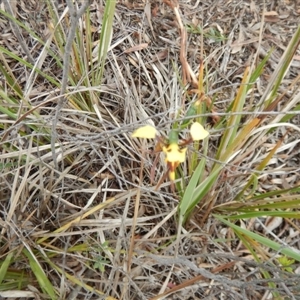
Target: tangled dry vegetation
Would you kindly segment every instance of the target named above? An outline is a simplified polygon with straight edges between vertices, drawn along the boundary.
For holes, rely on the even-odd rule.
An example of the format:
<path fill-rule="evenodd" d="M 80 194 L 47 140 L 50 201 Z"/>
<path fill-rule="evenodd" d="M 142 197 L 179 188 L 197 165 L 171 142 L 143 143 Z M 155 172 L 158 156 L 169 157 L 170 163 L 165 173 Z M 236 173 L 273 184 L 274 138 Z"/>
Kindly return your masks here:
<path fill-rule="evenodd" d="M 57 119 L 56 136 L 54 146 L 52 127 L 60 89 L 41 74 L 33 77 L 29 68 L 1 53 L 2 67 L 13 70 L 16 83 L 23 92 L 32 83 L 22 102 L 1 104 L 7 109 L 16 108 L 17 118 L 10 118 L 6 111 L 1 110 L 1 132 L 0 223 L 1 229 L 0 260 L 4 261 L 10 255 L 6 273 L 10 276 L 6 281 L 0 274 L 0 296 L 47 299 L 41 284 L 33 268 L 40 268 L 55 290 L 57 299 L 122 299 L 127 300 L 168 299 L 273 299 L 270 291 L 277 291 L 282 299 L 300 299 L 300 266 L 296 263 L 292 273 L 274 263 L 273 257 L 262 251 L 263 264 L 259 264 L 243 243 L 236 238 L 231 231 L 211 215 L 217 207 L 232 200 L 243 184 L 245 173 L 284 136 L 287 148 L 274 157 L 259 180 L 258 189 L 260 193 L 300 186 L 299 132 L 287 133 L 286 129 L 278 128 L 262 143 L 249 145 L 249 151 L 233 164 L 226 167 L 213 191 L 191 217 L 178 239 L 176 212 L 179 199 L 171 190 L 167 179 L 158 189 L 151 182 L 151 170 L 155 157 L 152 152 L 154 144 L 130 138 L 131 132 L 145 122 L 155 125 L 158 130 L 165 133 L 170 129 L 176 110 L 188 106 L 186 91 L 190 91 L 195 87 L 185 83 L 181 54 L 182 36 L 174 11 L 167 1 L 126 0 L 117 3 L 111 44 L 101 86 L 89 86 L 84 78 L 76 79 L 76 69 L 72 69 L 74 84 L 68 85 L 69 101 L 61 110 Z M 180 15 L 186 34 L 187 63 L 198 77 L 202 50 L 205 64 L 207 98 L 212 101 L 210 121 L 213 125 L 215 115 L 226 114 L 226 109 L 234 97 L 246 67 L 251 63 L 256 52 L 261 60 L 274 48 L 263 73 L 249 97 L 249 107 L 257 104 L 286 47 L 300 23 L 300 2 L 296 0 L 266 0 L 265 14 L 262 1 L 186 0 L 179 1 Z M 47 1 L 11 1 L 14 16 L 46 42 L 51 32 L 51 18 L 47 9 Z M 20 34 L 30 53 L 26 54 L 10 21 L 2 15 L 0 21 L 0 44 L 23 59 L 34 63 L 41 54 L 41 45 L 23 29 Z M 241 225 L 273 238 L 283 238 L 286 243 L 296 249 L 300 249 L 299 222 L 295 220 L 293 225 L 281 218 L 268 219 L 260 218 L 265 227 L 247 222 Z M 280 112 L 280 108 L 299 87 L 300 54 L 299 49 L 280 87 L 283 93 L 290 87 L 283 100 L 270 114 Z M 105 2 L 92 0 L 89 16 L 93 25 L 93 49 L 97 48 Z M 49 55 L 45 54 L 43 65 L 39 66 L 45 74 L 59 82 L 62 77 L 62 67 Z M 213 165 L 222 132 L 211 131 L 208 162 Z M 163 157 L 159 157 L 155 170 L 154 182 L 158 182 L 166 171 Z M 102 93 L 88 105 L 80 107 L 74 98 L 82 97 L 78 103 L 87 103 L 84 94 L 88 90 Z M 62 1 L 56 1 L 58 15 L 67 23 L 66 4 Z M 2 90 L 16 98 L 16 94 L 1 76 Z M 48 49 L 63 57 L 53 40 Z M 79 25 L 83 38 L 87 29 L 83 20 Z M 270 280 L 262 276 L 262 269 L 270 275 L 274 286 L 269 285 Z M 300 126 L 299 115 L 292 118 L 291 123 Z M 53 157 L 53 145 L 56 150 L 57 169 Z M 16 289 L 21 289 L 23 294 L 17 294 Z M 1 2 L 1 10 L 6 10 Z M 71 55 L 73 61 L 79 59 Z"/>

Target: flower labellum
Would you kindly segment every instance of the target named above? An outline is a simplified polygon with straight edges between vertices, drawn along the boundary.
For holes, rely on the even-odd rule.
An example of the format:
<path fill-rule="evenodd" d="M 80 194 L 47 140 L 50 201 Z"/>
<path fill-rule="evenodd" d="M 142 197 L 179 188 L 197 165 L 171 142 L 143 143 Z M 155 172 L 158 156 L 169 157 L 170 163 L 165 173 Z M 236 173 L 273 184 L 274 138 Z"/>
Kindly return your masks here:
<path fill-rule="evenodd" d="M 173 143 L 166 147 L 163 147 L 163 152 L 165 153 L 166 157 L 166 159 L 165 160 L 169 168 L 169 177 L 171 181 L 174 181 L 175 179 L 175 170 L 178 166 L 181 163 L 185 161 L 187 148 L 180 149 L 178 144 L 174 143 Z"/>

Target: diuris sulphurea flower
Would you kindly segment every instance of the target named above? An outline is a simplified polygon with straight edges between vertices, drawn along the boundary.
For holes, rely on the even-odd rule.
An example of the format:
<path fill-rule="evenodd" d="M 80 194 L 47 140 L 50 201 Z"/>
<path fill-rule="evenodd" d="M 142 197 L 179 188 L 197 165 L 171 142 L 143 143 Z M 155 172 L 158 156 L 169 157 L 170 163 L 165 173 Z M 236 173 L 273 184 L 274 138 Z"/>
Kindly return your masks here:
<path fill-rule="evenodd" d="M 158 132 L 155 128 L 149 125 L 146 125 L 139 128 L 132 133 L 132 137 L 139 138 L 145 138 L 152 139 L 157 138 L 159 144 L 164 146 L 158 148 L 165 154 L 165 161 L 167 165 L 169 173 L 169 177 L 171 181 L 175 181 L 175 171 L 179 164 L 185 161 L 186 157 L 187 148 L 182 148 L 183 145 L 186 145 L 194 141 L 201 140 L 205 138 L 209 135 L 209 132 L 205 130 L 201 124 L 195 121 L 191 126 L 190 131 L 190 138 L 182 143 L 179 143 L 178 134 L 178 130 L 172 130 L 170 131 L 168 139 L 165 139 L 157 135 Z"/>

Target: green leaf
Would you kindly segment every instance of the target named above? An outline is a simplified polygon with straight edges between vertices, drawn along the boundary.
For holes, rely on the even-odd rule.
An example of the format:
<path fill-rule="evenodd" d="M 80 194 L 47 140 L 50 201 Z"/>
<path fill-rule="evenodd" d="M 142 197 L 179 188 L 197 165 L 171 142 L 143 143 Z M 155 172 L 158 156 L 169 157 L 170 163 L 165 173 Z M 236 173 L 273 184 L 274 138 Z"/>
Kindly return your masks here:
<path fill-rule="evenodd" d="M 108 0 L 110 1 L 106 1 L 106 4 L 104 13 L 103 17 L 99 48 L 98 55 L 98 63 L 100 63 L 100 67 L 99 69 L 98 76 L 96 76 L 96 80 L 98 81 L 100 86 L 103 76 L 105 63 L 108 51 L 111 41 L 111 39 L 113 31 L 113 21 L 116 3 L 116 0 Z"/>
<path fill-rule="evenodd" d="M 0 287 L 1 285 L 2 284 L 5 277 L 7 273 L 8 268 L 10 265 L 12 257 L 13 259 L 14 253 L 15 252 L 10 252 L 5 258 L 5 260 L 1 263 L 0 270 Z"/>
<path fill-rule="evenodd" d="M 28 258 L 31 269 L 36 278 L 39 283 L 39 285 L 43 292 L 47 294 L 52 300 L 57 300 L 58 297 L 56 295 L 55 290 L 53 286 L 44 272 L 42 267 L 35 256 L 30 252 L 24 248 L 23 252 L 27 258 Z"/>
<path fill-rule="evenodd" d="M 252 232 L 246 229 L 244 229 L 226 220 L 226 219 L 219 215 L 214 215 L 217 219 L 228 226 L 233 229 L 236 233 L 243 234 L 246 236 L 248 236 L 254 240 L 272 249 L 277 252 L 281 253 L 300 262 L 300 251 L 292 249 L 288 246 L 284 245 L 282 245 L 262 236 Z"/>

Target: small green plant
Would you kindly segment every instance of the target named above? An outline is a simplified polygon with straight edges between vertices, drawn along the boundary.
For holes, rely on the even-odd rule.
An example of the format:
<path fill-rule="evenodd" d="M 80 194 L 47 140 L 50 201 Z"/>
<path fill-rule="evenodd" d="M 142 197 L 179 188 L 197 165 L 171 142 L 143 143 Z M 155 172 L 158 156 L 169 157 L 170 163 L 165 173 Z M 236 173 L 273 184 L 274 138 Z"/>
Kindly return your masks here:
<path fill-rule="evenodd" d="M 291 259 L 289 259 L 289 258 L 285 256 L 282 256 L 277 259 L 283 270 L 287 272 L 292 273 L 294 271 L 292 267 L 292 266 L 295 262 L 295 260 Z"/>
<path fill-rule="evenodd" d="M 107 250 L 109 253 L 113 253 L 115 251 L 109 245 L 107 241 L 103 243 L 102 243 L 99 248 L 94 248 L 93 250 L 97 253 L 94 257 L 94 261 L 93 266 L 94 269 L 99 269 L 101 273 L 105 271 L 105 265 L 109 264 L 111 262 L 106 258 L 105 254 L 104 256 L 101 255 L 101 251 L 105 253 Z"/>
<path fill-rule="evenodd" d="M 186 25 L 187 31 L 189 33 L 194 34 L 198 34 L 202 35 L 209 40 L 211 40 L 217 43 L 225 41 L 227 39 L 225 35 L 218 30 L 218 28 L 215 28 L 211 27 L 208 29 L 203 30 L 198 24 L 197 26 L 191 25 Z"/>

